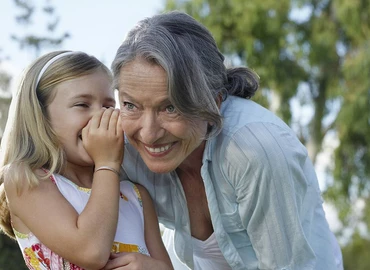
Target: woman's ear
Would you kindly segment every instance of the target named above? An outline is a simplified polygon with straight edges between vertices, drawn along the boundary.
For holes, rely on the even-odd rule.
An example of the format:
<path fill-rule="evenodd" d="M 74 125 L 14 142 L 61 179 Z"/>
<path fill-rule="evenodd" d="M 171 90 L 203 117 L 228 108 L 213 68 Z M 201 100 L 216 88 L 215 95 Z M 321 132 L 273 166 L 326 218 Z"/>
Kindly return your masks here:
<path fill-rule="evenodd" d="M 223 98 L 222 93 L 220 93 L 217 95 L 216 102 L 216 103 L 219 109 L 220 109 L 222 101 L 223 101 Z"/>

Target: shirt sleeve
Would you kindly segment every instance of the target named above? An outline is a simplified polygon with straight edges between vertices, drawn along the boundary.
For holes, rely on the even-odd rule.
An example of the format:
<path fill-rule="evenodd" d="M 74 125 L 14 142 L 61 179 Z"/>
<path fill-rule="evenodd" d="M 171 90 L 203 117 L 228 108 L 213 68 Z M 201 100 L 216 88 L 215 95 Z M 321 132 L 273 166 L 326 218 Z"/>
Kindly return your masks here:
<path fill-rule="evenodd" d="M 307 240 L 303 230 L 301 217 L 305 215 L 303 203 L 307 189 L 310 184 L 303 168 L 308 158 L 306 149 L 299 141 L 291 130 L 269 123 L 251 123 L 241 129 L 231 137 L 225 151 L 226 160 L 224 170 L 235 190 L 236 198 L 242 223 L 246 229 L 257 257 L 259 269 L 313 269 L 315 262 L 315 255 Z"/>

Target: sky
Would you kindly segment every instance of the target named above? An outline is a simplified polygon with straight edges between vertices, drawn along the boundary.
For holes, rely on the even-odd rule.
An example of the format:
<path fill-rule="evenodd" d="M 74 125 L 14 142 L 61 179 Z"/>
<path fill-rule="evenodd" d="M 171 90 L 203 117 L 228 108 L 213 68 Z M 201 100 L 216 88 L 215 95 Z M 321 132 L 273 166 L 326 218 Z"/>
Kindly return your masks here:
<path fill-rule="evenodd" d="M 72 36 L 65 41 L 61 47 L 48 49 L 42 52 L 42 54 L 49 51 L 62 49 L 83 51 L 95 56 L 109 66 L 113 59 L 116 51 L 129 30 L 140 20 L 160 12 L 164 8 L 165 0 L 136 0 L 132 1 L 124 0 L 105 0 L 101 1 L 79 0 L 49 0 L 49 1 L 55 8 L 55 14 L 60 16 L 60 21 L 56 30 L 56 36 L 60 36 L 63 32 L 67 32 Z M 47 35 L 46 26 L 47 18 L 38 8 L 33 19 L 33 24 L 30 26 L 25 26 L 19 25 L 14 18 L 21 13 L 19 8 L 16 7 L 13 0 L 1 0 L 0 8 L 1 12 L 0 21 L 0 56 L 10 58 L 6 63 L 11 73 L 18 73 L 36 58 L 34 51 L 21 51 L 18 44 L 10 38 L 11 34 L 15 34 L 21 36 L 25 33 L 29 33 L 43 35 Z M 30 0 L 38 7 L 44 5 L 47 0 Z"/>

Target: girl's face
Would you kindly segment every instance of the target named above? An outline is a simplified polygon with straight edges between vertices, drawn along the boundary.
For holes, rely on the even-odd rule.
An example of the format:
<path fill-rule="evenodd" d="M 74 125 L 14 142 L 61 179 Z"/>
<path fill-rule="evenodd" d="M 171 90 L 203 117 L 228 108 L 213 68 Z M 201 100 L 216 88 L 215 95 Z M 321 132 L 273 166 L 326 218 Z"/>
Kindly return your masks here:
<path fill-rule="evenodd" d="M 77 78 L 62 82 L 55 87 L 55 96 L 47 109 L 51 125 L 61 143 L 66 154 L 67 163 L 85 166 L 89 166 L 93 165 L 93 161 L 84 149 L 82 142 L 82 130 L 87 124 L 93 115 L 103 107 L 115 107 L 115 102 L 113 90 L 111 88 L 111 80 L 103 70 L 97 70 L 94 73 Z"/>
<path fill-rule="evenodd" d="M 176 110 L 169 100 L 167 88 L 167 76 L 163 68 L 158 65 L 150 63 L 139 58 L 122 67 L 119 78 L 119 96 L 122 124 L 123 129 L 129 141 L 138 151 L 149 169 L 154 172 L 161 173 L 173 171 L 188 159 L 190 154 L 196 149 L 200 149 L 207 131 L 207 122 L 196 120 L 190 122 L 182 117 Z"/>

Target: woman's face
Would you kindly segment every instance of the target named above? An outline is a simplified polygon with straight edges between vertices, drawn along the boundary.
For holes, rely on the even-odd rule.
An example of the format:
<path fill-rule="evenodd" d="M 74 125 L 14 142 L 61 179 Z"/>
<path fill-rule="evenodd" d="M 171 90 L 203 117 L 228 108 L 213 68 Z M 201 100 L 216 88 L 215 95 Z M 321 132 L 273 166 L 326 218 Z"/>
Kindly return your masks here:
<path fill-rule="evenodd" d="M 163 68 L 157 65 L 138 58 L 121 68 L 118 85 L 119 91 L 119 98 L 123 129 L 129 141 L 138 151 L 146 164 L 151 171 L 159 173 L 163 173 L 173 171 L 183 163 L 195 149 L 201 146 L 207 131 L 207 122 L 199 120 L 189 121 L 179 114 L 169 100 L 167 88 L 167 75 Z"/>

